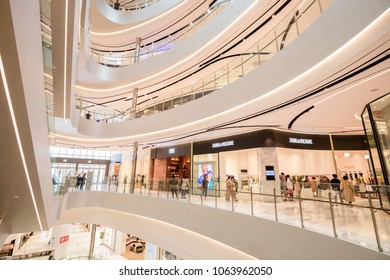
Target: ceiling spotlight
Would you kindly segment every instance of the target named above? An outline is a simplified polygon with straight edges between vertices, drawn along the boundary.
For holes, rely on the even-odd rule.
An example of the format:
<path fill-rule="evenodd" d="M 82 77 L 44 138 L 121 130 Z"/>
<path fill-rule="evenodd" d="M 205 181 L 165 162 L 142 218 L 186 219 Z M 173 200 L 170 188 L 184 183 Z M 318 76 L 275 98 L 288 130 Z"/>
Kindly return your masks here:
<path fill-rule="evenodd" d="M 346 152 L 344 153 L 344 157 L 348 158 L 350 155 L 350 153 Z"/>
<path fill-rule="evenodd" d="M 364 155 L 364 158 L 368 160 L 370 157 L 369 155 Z"/>

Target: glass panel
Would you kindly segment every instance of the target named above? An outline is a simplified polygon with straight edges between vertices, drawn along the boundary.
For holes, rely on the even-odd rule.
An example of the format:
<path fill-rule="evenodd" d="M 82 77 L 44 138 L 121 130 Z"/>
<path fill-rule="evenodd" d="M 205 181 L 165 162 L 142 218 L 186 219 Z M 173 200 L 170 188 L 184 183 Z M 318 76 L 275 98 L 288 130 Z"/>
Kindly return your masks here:
<path fill-rule="evenodd" d="M 311 2 L 305 1 L 299 10 L 300 14 L 298 17 L 298 28 L 300 33 L 302 33 L 313 21 L 313 20 L 319 16 L 321 12 L 320 11 L 319 3 L 317 1 Z"/>
<path fill-rule="evenodd" d="M 387 174 L 389 174 L 390 168 L 390 138 L 388 134 L 390 127 L 390 99 L 389 95 L 388 95 L 374 102 L 369 105 L 371 109 L 373 119 L 375 120 L 376 131 L 379 138 L 382 156 L 384 161 Z"/>
<path fill-rule="evenodd" d="M 372 158 L 368 158 L 371 168 L 374 168 L 370 170 L 371 174 L 370 174 L 373 179 L 374 175 L 373 171 L 375 170 L 375 172 L 377 176 L 378 182 L 374 182 L 374 183 L 379 184 L 384 184 L 384 181 L 380 163 L 377 146 L 375 140 L 373 133 L 373 132 L 367 111 L 365 111 L 365 112 L 362 117 L 364 117 L 362 119 L 364 123 L 366 131 L 366 135 L 368 139 L 368 142 Z"/>

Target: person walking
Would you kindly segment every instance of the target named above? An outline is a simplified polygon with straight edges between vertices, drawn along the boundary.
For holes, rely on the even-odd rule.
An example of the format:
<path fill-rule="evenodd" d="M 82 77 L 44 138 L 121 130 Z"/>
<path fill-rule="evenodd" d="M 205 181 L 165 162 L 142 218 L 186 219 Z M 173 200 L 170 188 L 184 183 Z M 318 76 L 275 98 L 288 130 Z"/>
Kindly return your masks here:
<path fill-rule="evenodd" d="M 181 198 L 186 198 L 186 193 L 188 192 L 189 188 L 189 180 L 187 176 L 185 175 L 182 180 L 181 191 Z"/>
<path fill-rule="evenodd" d="M 230 201 L 230 198 L 232 195 L 234 187 L 234 182 L 232 181 L 231 176 L 228 176 L 226 180 L 226 188 L 225 197 L 225 201 L 228 202 Z"/>
<path fill-rule="evenodd" d="M 85 172 L 81 178 L 80 190 L 83 190 L 83 188 L 86 182 L 86 174 Z"/>
<path fill-rule="evenodd" d="M 335 203 L 337 203 L 337 198 L 339 197 L 341 203 L 343 203 L 343 199 L 340 184 L 341 183 L 340 180 L 338 178 L 337 174 L 333 174 L 330 182 L 332 190 L 334 191 L 334 195 Z M 336 206 L 339 204 L 335 204 Z"/>
<path fill-rule="evenodd" d="M 203 179 L 202 182 L 201 187 L 202 185 L 202 192 L 201 196 L 204 196 L 205 199 L 207 196 L 207 192 L 209 183 L 208 176 L 209 175 L 205 174 Z"/>
<path fill-rule="evenodd" d="M 81 185 L 82 178 L 80 172 L 77 176 L 76 181 L 77 179 L 76 184 L 76 189 L 79 189 Z"/>
<path fill-rule="evenodd" d="M 176 199 L 178 199 L 178 192 L 177 194 L 178 186 L 178 181 L 176 179 L 174 174 L 172 174 L 170 179 L 169 180 L 169 187 L 171 191 L 172 197 L 173 199 L 176 195 Z"/>
<path fill-rule="evenodd" d="M 285 195 L 286 193 L 287 186 L 287 182 L 285 174 L 282 172 L 280 176 L 281 190 L 281 195 Z"/>
<path fill-rule="evenodd" d="M 343 180 L 341 183 L 341 189 L 343 193 L 345 201 L 346 200 L 350 204 L 355 201 L 355 197 L 354 199 L 355 193 L 354 188 L 351 181 L 349 179 L 347 175 L 345 175 L 343 176 Z"/>
<path fill-rule="evenodd" d="M 310 178 L 309 181 L 309 185 L 312 191 L 313 195 L 313 197 L 317 197 L 318 186 L 317 183 L 316 179 L 314 176 Z"/>
<path fill-rule="evenodd" d="M 299 193 L 301 189 L 301 184 L 300 184 L 298 176 L 294 176 L 294 194 L 297 198 L 299 195 Z"/>

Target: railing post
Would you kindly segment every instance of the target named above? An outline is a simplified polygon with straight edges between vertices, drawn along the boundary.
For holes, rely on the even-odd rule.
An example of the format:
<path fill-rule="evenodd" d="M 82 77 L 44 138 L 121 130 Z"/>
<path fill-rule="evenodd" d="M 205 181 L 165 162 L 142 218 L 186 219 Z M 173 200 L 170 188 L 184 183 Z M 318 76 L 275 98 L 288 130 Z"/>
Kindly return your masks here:
<path fill-rule="evenodd" d="M 217 206 L 217 197 L 216 188 L 215 190 L 215 208 L 219 208 Z"/>
<path fill-rule="evenodd" d="M 333 230 L 335 239 L 336 238 L 338 237 L 336 230 L 336 227 L 335 222 L 333 209 L 332 204 L 331 196 L 331 192 L 329 192 L 328 195 L 330 209 L 331 215 Z"/>
<path fill-rule="evenodd" d="M 277 211 L 276 198 L 276 190 L 274 186 L 273 191 L 274 201 L 275 215 L 275 221 L 278 221 Z"/>
<path fill-rule="evenodd" d="M 373 222 L 374 228 L 374 230 L 376 238 L 378 249 L 379 252 L 383 252 L 383 250 L 381 246 L 378 230 L 376 221 L 375 214 L 372 203 L 371 195 L 372 194 L 368 193 L 368 197 L 370 209 Z"/>
<path fill-rule="evenodd" d="M 251 210 L 251 215 L 254 216 L 253 203 L 253 194 L 252 187 L 250 187 L 250 196 Z"/>
<path fill-rule="evenodd" d="M 301 190 L 299 190 L 298 193 L 298 199 L 300 212 L 301 226 L 303 228 L 304 228 L 303 217 L 302 205 L 301 200 Z"/>

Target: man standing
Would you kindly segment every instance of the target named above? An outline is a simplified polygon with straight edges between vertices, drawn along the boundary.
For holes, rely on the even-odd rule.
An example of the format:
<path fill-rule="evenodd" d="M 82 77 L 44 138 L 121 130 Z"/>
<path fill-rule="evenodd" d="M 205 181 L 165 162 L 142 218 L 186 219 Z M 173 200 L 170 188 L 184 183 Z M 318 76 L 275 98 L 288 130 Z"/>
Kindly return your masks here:
<path fill-rule="evenodd" d="M 205 199 L 207 196 L 207 192 L 209 183 L 208 176 L 209 175 L 205 174 L 202 182 L 202 197 L 204 194 Z"/>
<path fill-rule="evenodd" d="M 337 198 L 339 195 L 340 201 L 342 204 L 343 202 L 342 193 L 340 187 L 340 180 L 336 177 L 338 177 L 337 174 L 333 174 L 330 182 L 332 189 L 335 193 L 335 202 L 337 203 Z M 335 205 L 337 206 L 337 204 Z"/>

